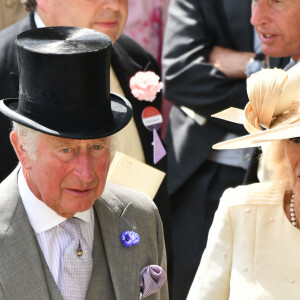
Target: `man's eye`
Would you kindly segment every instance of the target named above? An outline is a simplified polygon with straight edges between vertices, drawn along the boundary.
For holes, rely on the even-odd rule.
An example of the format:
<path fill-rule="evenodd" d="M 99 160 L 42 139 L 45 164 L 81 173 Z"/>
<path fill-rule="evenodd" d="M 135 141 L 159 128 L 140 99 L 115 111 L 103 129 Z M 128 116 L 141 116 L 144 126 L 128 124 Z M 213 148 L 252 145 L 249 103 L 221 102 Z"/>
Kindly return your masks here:
<path fill-rule="evenodd" d="M 293 137 L 295 138 L 291 138 L 290 140 L 295 143 L 300 143 L 300 137 Z"/>
<path fill-rule="evenodd" d="M 71 150 L 71 148 L 63 148 L 60 150 L 64 153 L 69 153 Z"/>
<path fill-rule="evenodd" d="M 100 150 L 102 147 L 99 145 L 93 145 L 93 149 L 98 150 Z"/>

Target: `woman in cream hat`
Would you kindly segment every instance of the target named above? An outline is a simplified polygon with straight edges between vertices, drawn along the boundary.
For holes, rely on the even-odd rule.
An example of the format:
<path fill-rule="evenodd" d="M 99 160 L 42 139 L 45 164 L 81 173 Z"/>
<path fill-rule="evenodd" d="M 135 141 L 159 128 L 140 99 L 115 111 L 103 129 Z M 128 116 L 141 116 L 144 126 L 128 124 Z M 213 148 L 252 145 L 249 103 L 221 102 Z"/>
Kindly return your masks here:
<path fill-rule="evenodd" d="M 224 192 L 210 230 L 206 249 L 202 257 L 201 262 L 188 296 L 187 300 L 236 300 L 257 299 L 300 300 L 300 159 L 300 64 L 286 72 L 276 69 L 263 70 L 251 76 L 247 81 L 247 89 L 249 102 L 243 111 L 232 108 L 215 115 L 215 117 L 243 124 L 249 134 L 239 138 L 214 145 L 214 149 L 228 149 L 263 146 L 267 141 L 270 145 L 266 154 L 266 163 L 271 175 L 269 182 L 260 183 L 228 189 Z"/>

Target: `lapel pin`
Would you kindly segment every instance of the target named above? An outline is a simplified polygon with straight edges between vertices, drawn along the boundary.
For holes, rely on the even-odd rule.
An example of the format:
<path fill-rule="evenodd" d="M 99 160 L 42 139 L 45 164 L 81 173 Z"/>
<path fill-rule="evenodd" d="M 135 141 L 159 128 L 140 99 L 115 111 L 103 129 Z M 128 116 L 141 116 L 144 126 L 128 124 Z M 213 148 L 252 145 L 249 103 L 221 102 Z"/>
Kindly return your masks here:
<path fill-rule="evenodd" d="M 121 234 L 120 238 L 123 245 L 123 246 L 128 247 L 130 247 L 138 244 L 140 240 L 139 234 L 133 231 L 126 231 Z"/>
<path fill-rule="evenodd" d="M 152 106 L 148 106 L 143 110 L 142 115 L 142 120 L 145 127 L 149 130 L 153 132 L 153 160 L 155 165 L 158 161 L 159 161 L 166 155 L 166 151 L 160 139 L 158 132 L 157 132 L 160 128 L 162 124 L 163 120 L 162 116 L 158 109 Z"/>

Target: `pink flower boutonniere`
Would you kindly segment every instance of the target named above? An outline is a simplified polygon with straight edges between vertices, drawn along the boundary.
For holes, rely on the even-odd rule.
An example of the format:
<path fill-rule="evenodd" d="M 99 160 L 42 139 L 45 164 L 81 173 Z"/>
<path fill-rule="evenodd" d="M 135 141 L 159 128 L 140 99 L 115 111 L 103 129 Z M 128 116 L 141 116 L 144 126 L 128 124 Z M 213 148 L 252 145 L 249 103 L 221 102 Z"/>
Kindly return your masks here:
<path fill-rule="evenodd" d="M 159 81 L 161 79 L 155 73 L 150 71 L 144 72 L 139 71 L 130 79 L 130 88 L 133 95 L 133 96 L 139 100 L 143 100 L 152 102 L 156 97 L 156 94 L 161 91 L 163 87 L 163 83 Z"/>

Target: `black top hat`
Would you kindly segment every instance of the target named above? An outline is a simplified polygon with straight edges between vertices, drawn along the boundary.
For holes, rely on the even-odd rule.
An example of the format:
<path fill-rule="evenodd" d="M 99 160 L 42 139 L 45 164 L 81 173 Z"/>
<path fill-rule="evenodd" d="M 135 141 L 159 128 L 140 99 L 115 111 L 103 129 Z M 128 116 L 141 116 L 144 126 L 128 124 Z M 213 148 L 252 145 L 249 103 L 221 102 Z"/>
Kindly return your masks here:
<path fill-rule="evenodd" d="M 90 139 L 108 136 L 120 130 L 130 121 L 132 114 L 132 109 L 129 101 L 118 95 L 110 93 L 110 75 L 111 41 L 109 37 L 99 32 L 93 30 L 73 27 L 45 27 L 24 32 L 18 35 L 16 39 L 20 77 L 19 82 L 19 99 L 5 99 L 0 102 L 0 111 L 11 119 L 23 125 L 51 135 L 76 139 Z"/>

